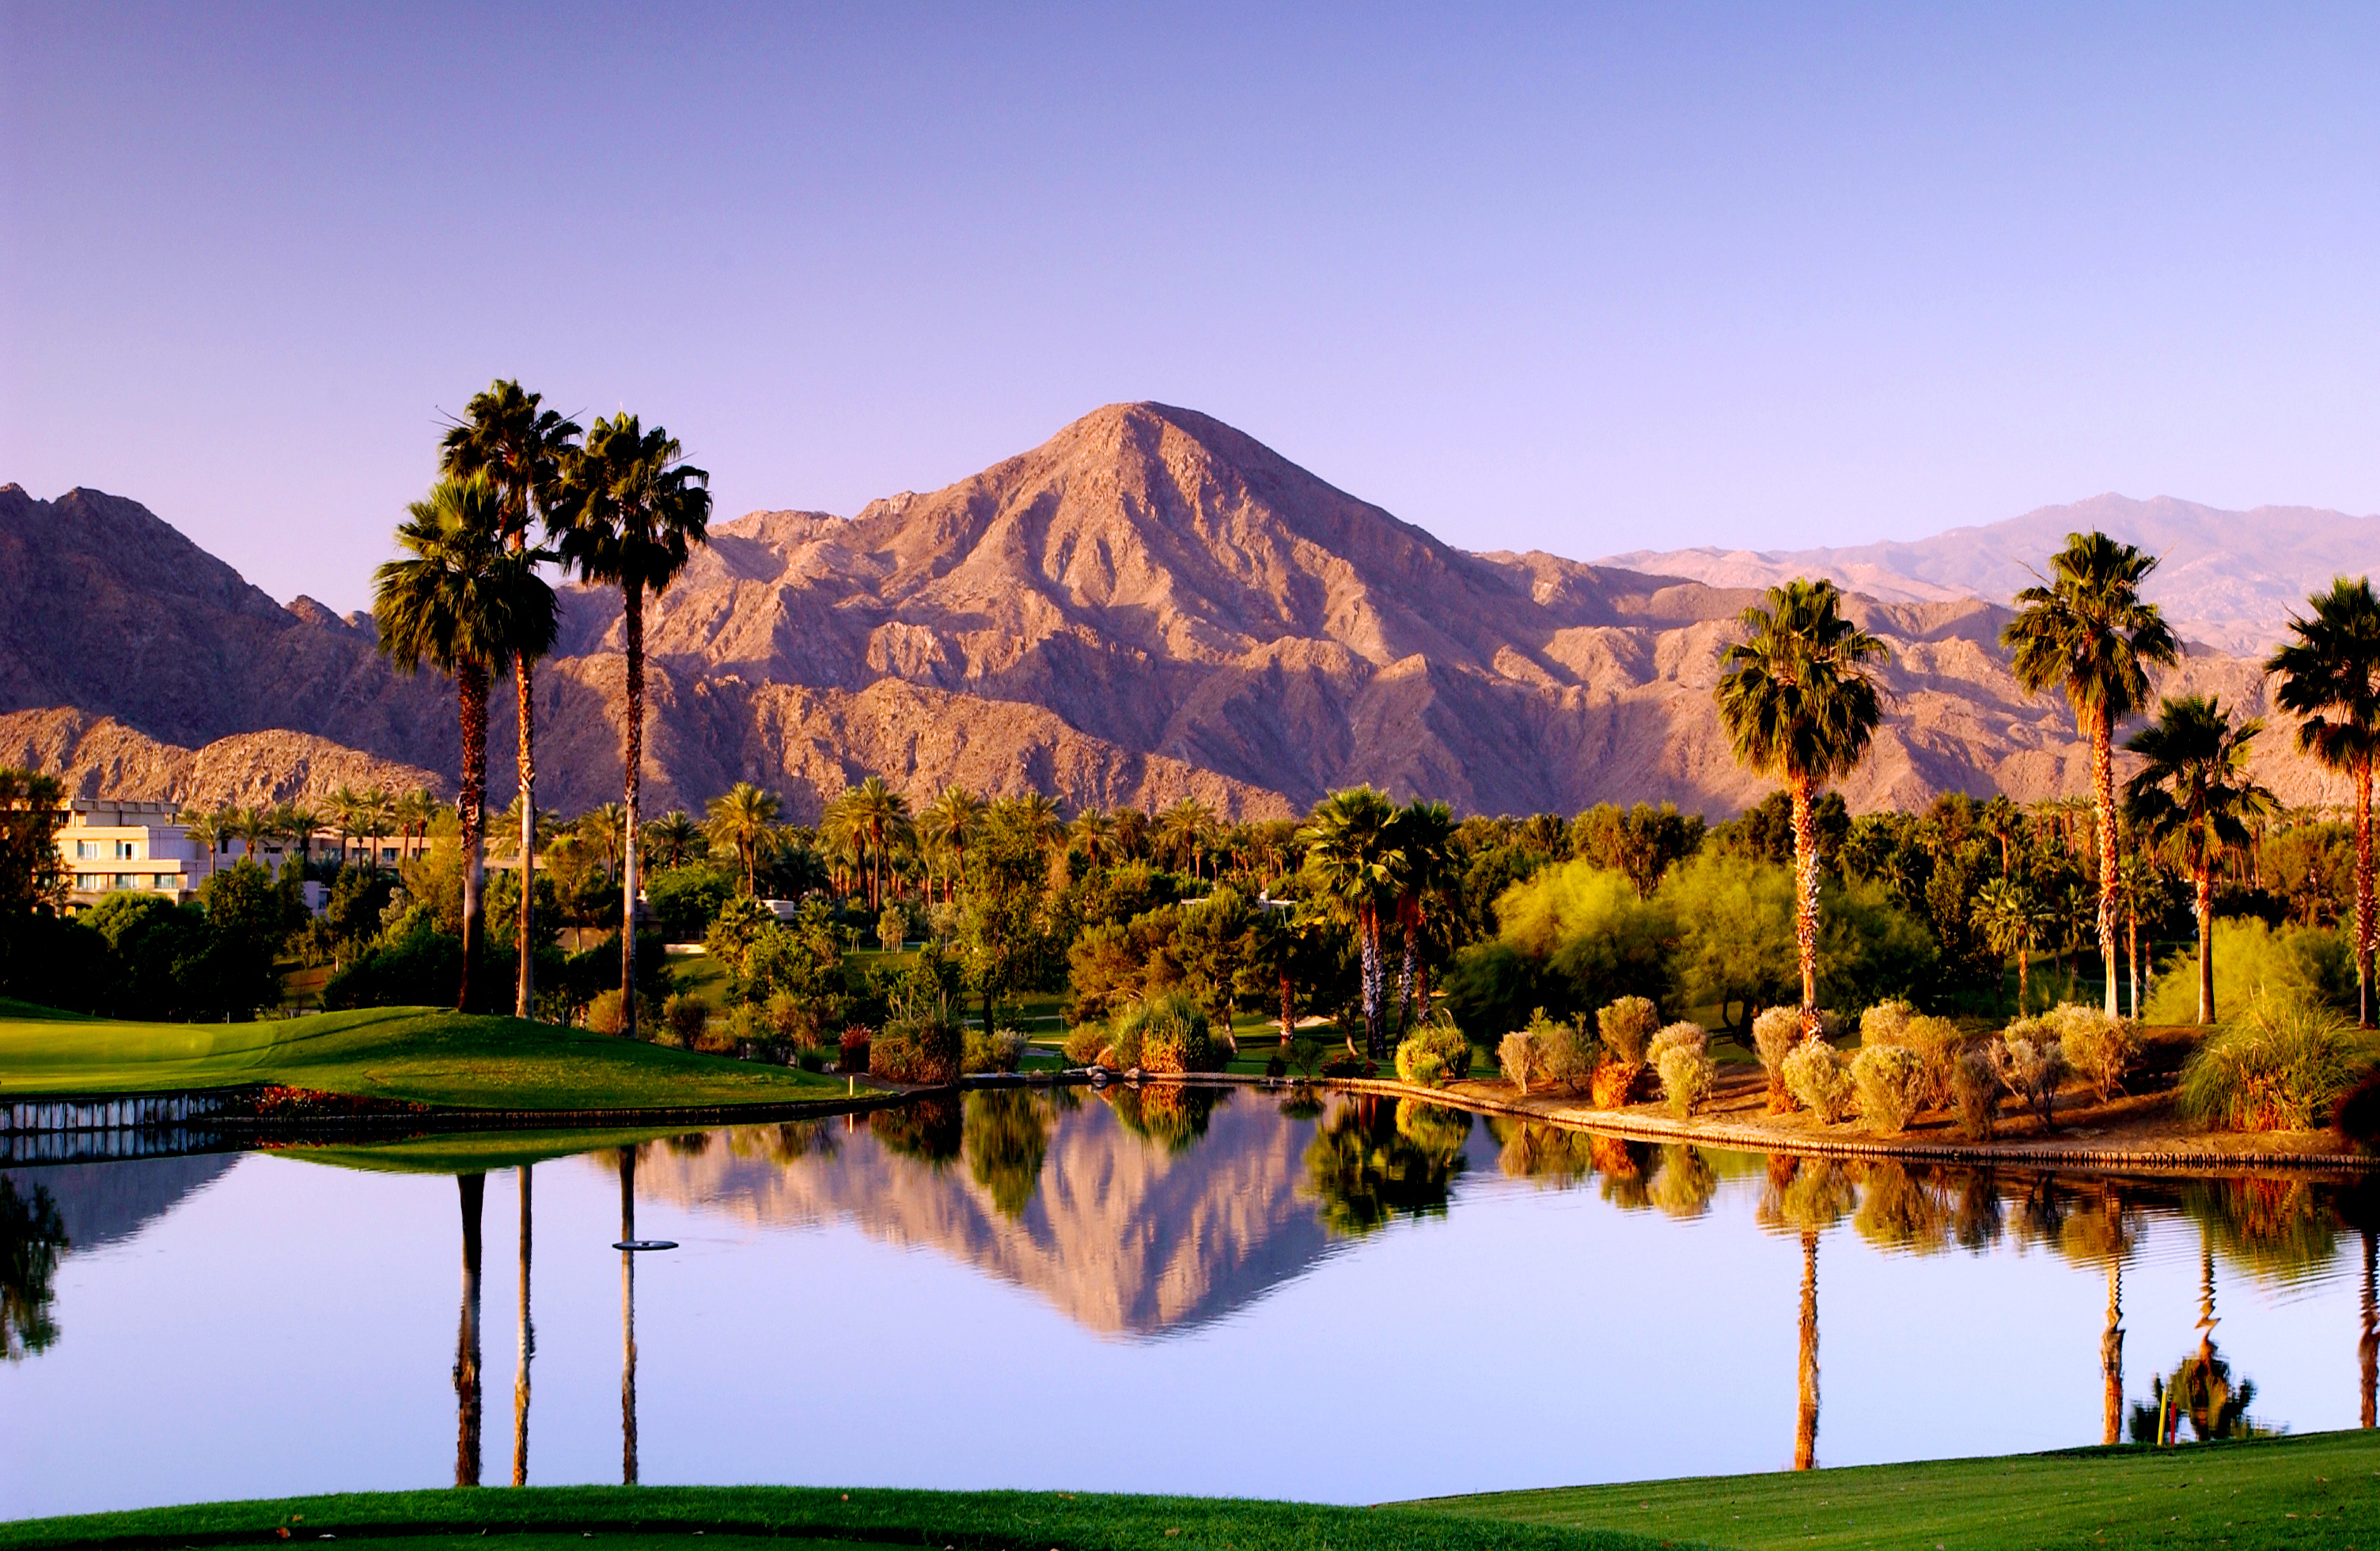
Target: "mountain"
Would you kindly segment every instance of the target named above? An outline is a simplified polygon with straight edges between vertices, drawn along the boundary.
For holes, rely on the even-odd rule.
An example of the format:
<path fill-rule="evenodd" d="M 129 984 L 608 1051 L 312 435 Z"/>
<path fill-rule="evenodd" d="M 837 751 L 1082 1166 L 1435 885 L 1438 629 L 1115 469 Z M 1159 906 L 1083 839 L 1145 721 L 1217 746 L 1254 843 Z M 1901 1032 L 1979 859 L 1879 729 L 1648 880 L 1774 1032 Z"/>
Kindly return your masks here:
<path fill-rule="evenodd" d="M 1796 576 L 1829 576 L 1845 588 L 1887 601 L 1929 601 L 1972 597 L 2004 602 L 2027 585 L 2070 532 L 2098 529 L 2158 554 L 2162 562 L 2143 588 L 2184 636 L 2225 652 L 2251 655 L 2269 650 L 2313 591 L 2327 587 L 2334 576 L 2369 573 L 2380 519 L 2306 507 L 2265 506 L 2247 512 L 2224 511 L 2164 496 L 2140 502 L 2112 493 L 2069 505 L 2049 506 L 1993 525 L 1958 528 L 1921 540 L 1780 551 L 1725 551 L 1711 548 L 1629 551 L 1600 563 L 1693 578 L 1720 588 L 1765 588 Z"/>
<path fill-rule="evenodd" d="M 62 776 L 72 797 L 160 797 L 206 810 L 229 806 L 271 806 L 322 794 L 343 786 L 402 791 L 437 784 L 443 778 L 423 768 L 363 753 L 313 734 L 275 730 L 230 734 L 192 749 L 164 743 L 109 718 L 65 708 L 0 713 L 0 766 L 40 769 Z"/>
<path fill-rule="evenodd" d="M 842 785 L 876 771 L 919 800 L 952 780 L 995 794 L 1041 789 L 1074 806 L 1160 806 L 1191 794 L 1232 816 L 1288 815 L 1354 782 L 1450 801 L 1462 812 L 1572 811 L 1597 801 L 1669 800 L 1718 818 L 1759 799 L 1767 784 L 1736 767 L 1710 701 L 1718 654 L 1767 573 L 1713 571 L 1711 579 L 1544 555 L 1465 552 L 1333 486 L 1235 430 L 1191 410 L 1135 403 L 1096 410 L 1038 447 L 941 491 L 880 499 L 851 517 L 783 510 L 720 523 L 684 576 L 649 607 L 648 801 L 692 807 L 742 779 L 785 793 L 793 817 L 809 819 Z M 452 778 L 453 709 L 443 684 L 395 675 L 375 654 L 369 618 L 340 618 L 304 599 L 283 610 L 135 503 L 79 490 L 47 504 L 6 485 L 0 507 L 0 711 L 73 709 L 177 747 L 270 731 L 305 734 Z M 1931 574 L 1906 577 L 1879 559 L 1852 612 L 1891 643 L 1890 719 L 1845 794 L 1855 807 L 1921 804 L 1945 789 L 2043 798 L 2083 790 L 2086 764 L 2063 703 L 2022 696 L 1996 641 L 2007 610 Z M 539 673 L 541 800 L 571 811 L 616 794 L 623 656 L 616 594 L 567 588 L 558 651 Z M 2265 707 L 2253 660 L 2196 648 L 2174 685 L 2215 688 L 2252 713 Z M 2344 790 L 2273 739 L 2263 772 L 2291 802 L 2338 800 Z M 497 801 L 509 778 L 510 694 L 499 693 L 491 733 Z M 2023 519 L 2044 533 L 2089 517 L 2090 503 Z M 2212 550 L 2171 572 L 2218 576 Z"/>

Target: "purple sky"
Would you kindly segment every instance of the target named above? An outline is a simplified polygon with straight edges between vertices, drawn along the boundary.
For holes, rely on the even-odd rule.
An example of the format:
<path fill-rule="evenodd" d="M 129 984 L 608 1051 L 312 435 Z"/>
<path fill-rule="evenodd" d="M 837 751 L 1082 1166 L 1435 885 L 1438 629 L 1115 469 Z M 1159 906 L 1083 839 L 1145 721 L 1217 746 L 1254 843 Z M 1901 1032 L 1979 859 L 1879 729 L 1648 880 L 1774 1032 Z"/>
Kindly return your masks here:
<path fill-rule="evenodd" d="M 1107 401 L 1153 397 L 1217 414 L 1338 484 L 1468 548 L 1542 547 L 1576 556 L 1694 543 L 1780 547 L 1914 536 L 2102 491 L 2380 510 L 2380 10 L 2262 7 L 128 7 L 0 2 L 0 474 L 47 498 L 80 483 L 140 499 L 273 593 L 359 606 L 400 509 L 429 479 L 439 418 L 502 373 L 577 411 L 631 408 L 667 424 L 712 473 L 723 515 L 771 505 L 833 509 L 965 476 Z"/>

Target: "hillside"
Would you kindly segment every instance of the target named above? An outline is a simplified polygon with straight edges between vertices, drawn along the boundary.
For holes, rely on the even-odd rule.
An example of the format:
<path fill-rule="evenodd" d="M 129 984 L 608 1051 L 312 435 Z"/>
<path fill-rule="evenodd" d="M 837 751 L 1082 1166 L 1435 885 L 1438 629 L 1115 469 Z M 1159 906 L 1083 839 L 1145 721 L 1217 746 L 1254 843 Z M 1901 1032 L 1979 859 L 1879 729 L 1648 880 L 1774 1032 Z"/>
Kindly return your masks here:
<path fill-rule="evenodd" d="M 1096 410 L 1039 446 L 943 490 L 877 500 L 853 517 L 770 511 L 714 525 L 712 545 L 648 612 L 652 672 L 646 790 L 656 807 L 697 805 L 740 779 L 783 791 L 798 818 L 871 770 L 921 799 L 950 780 L 989 792 L 1050 791 L 1072 806 L 1158 806 L 1193 794 L 1235 816 L 1290 814 L 1355 781 L 1449 800 L 1462 811 L 1572 811 L 1599 800 L 1667 800 L 1718 817 L 1758 799 L 1766 786 L 1734 766 L 1709 700 L 1718 651 L 1764 573 L 1710 567 L 1711 581 L 1548 556 L 1463 551 L 1334 487 L 1230 427 L 1189 410 L 1140 403 Z M 136 503 L 80 491 L 48 504 L 0 486 L 0 578 L 61 574 L 67 586 L 0 593 L 0 712 L 71 707 L 160 742 L 193 747 L 262 731 L 305 733 L 386 760 L 452 772 L 452 709 L 443 685 L 395 676 L 375 655 L 368 619 L 339 619 L 304 599 L 283 610 Z M 2033 799 L 2082 790 L 2084 769 L 2065 708 L 2020 694 L 1995 643 L 2006 612 L 1931 573 L 1891 584 L 1896 555 L 1878 558 L 1853 612 L 1892 644 L 1890 721 L 1845 794 L 1855 806 L 1920 803 L 1952 788 Z M 569 588 L 557 657 L 540 673 L 541 797 L 573 810 L 616 793 L 621 664 L 617 598 Z M 2262 711 L 2263 684 L 2252 660 L 2201 649 L 2175 680 Z M 2265 774 L 2294 803 L 2341 795 L 2273 741 Z M 271 754 L 309 792 L 331 761 Z M 2059 534 L 2088 507 L 2018 520 Z M 510 745 L 509 693 L 499 693 L 492 746 Z M 2213 577 L 2228 563 L 2211 550 L 2188 565 Z"/>

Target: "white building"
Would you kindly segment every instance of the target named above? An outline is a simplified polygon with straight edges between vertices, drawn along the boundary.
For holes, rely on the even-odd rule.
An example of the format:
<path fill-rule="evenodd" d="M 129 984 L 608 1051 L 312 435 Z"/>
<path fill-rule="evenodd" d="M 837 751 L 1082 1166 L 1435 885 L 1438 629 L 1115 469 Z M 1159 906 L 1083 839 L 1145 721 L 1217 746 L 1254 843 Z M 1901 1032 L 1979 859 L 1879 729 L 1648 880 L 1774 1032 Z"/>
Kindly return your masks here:
<path fill-rule="evenodd" d="M 76 798 L 56 837 L 62 862 L 70 876 L 69 908 L 79 911 L 113 892 L 130 891 L 159 893 L 178 902 L 188 900 L 219 862 L 216 852 L 192 837 L 179 818 L 179 805 L 171 802 Z"/>

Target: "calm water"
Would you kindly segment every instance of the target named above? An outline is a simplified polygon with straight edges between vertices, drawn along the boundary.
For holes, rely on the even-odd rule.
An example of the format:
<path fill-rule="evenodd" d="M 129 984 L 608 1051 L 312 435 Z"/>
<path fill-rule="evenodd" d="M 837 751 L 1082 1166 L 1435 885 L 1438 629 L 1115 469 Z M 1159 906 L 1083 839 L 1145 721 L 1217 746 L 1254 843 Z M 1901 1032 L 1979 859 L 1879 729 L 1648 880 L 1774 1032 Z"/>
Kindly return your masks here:
<path fill-rule="evenodd" d="M 2120 1254 L 2125 1410 L 2198 1348 L 2210 1255 L 2216 1351 L 2253 1424 L 2303 1431 L 2359 1424 L 2367 1251 L 2360 1204 L 2321 1181 L 2182 1186 L 1853 1169 L 1611 1143 L 1344 1100 L 1316 1114 L 1246 1090 L 1220 1097 L 979 1094 L 934 1112 L 688 1135 L 634 1149 L 635 1231 L 680 1247 L 634 1257 L 634 1451 L 641 1480 L 1170 1490 L 1363 1500 L 1529 1485 L 1787 1467 L 1796 1452 L 1806 1245 L 1815 1246 L 1821 1466 L 2099 1442 L 2107 1402 L 2102 1360 L 2110 1254 Z M 55 1200 L 70 1242 L 38 1315 L 17 1288 L 16 1328 L 47 1318 L 47 1345 L 0 1365 L 0 1517 L 303 1491 L 443 1484 L 470 1466 L 463 1263 L 468 1177 L 432 1172 L 419 1148 L 311 1150 L 12 1171 Z M 621 1150 L 610 1147 L 534 1165 L 528 1481 L 616 1482 L 624 1472 Z M 517 1418 L 520 1170 L 485 1172 L 479 1305 L 479 1471 L 490 1485 L 513 1479 Z"/>

